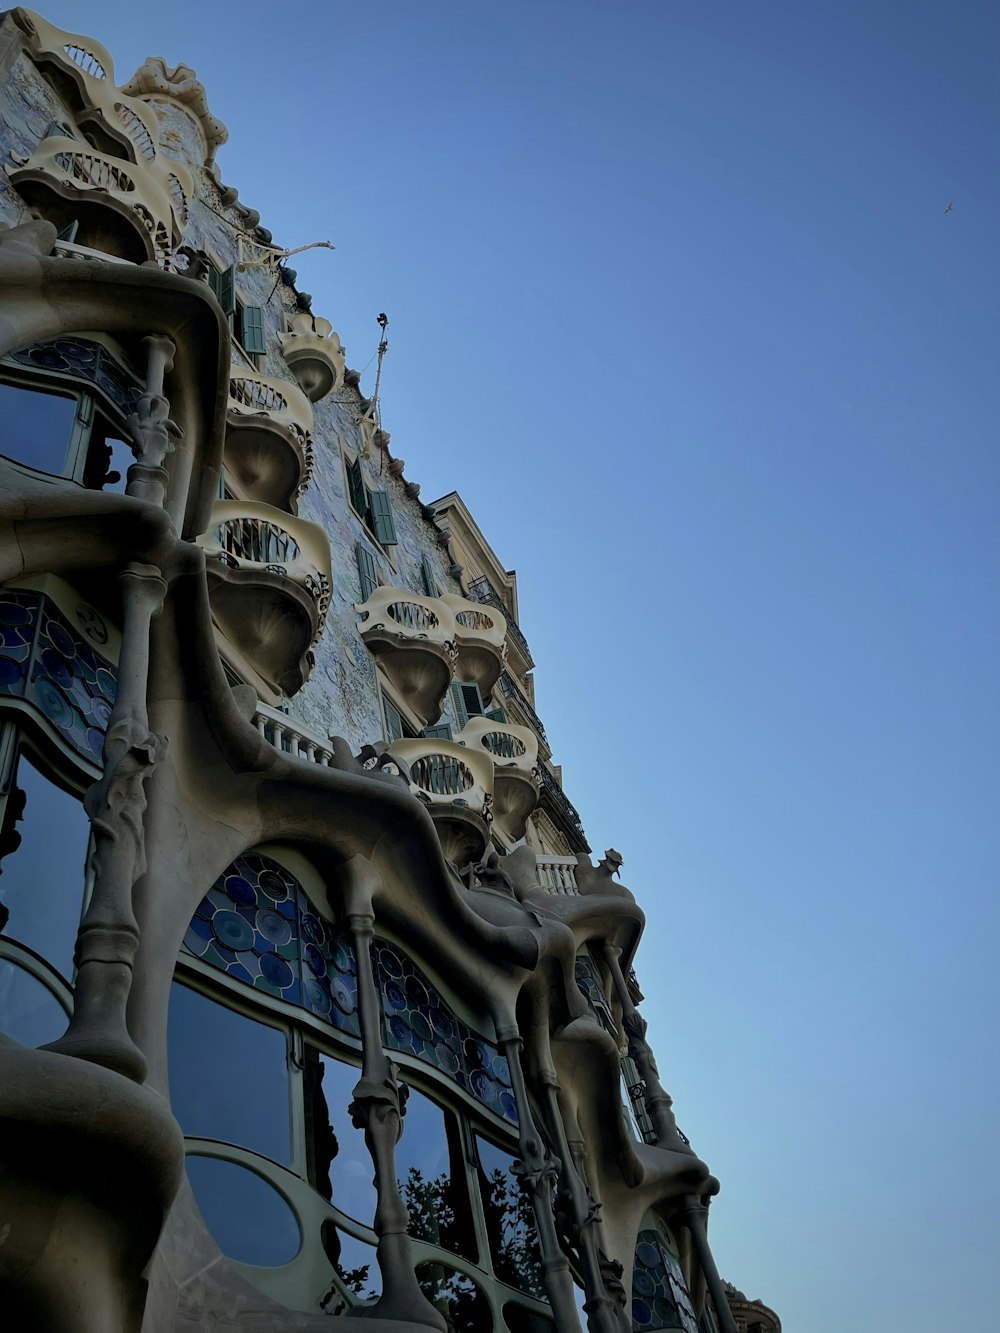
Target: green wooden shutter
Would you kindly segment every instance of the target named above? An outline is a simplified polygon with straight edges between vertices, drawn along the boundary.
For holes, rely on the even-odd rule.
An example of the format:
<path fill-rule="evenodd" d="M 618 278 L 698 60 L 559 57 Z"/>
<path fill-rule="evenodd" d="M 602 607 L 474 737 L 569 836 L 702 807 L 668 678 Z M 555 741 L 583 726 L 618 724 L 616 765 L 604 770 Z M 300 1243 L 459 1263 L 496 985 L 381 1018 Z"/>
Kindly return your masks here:
<path fill-rule="evenodd" d="M 453 734 L 451 726 L 446 723 L 443 723 L 425 728 L 420 735 L 425 738 L 452 740 Z"/>
<path fill-rule="evenodd" d="M 244 349 L 249 353 L 262 354 L 266 352 L 263 308 L 255 306 L 243 306 L 241 313 L 241 342 Z"/>
<path fill-rule="evenodd" d="M 359 515 L 365 516 L 368 509 L 368 493 L 364 482 L 360 460 L 357 459 L 348 463 L 346 468 L 350 502 Z"/>
<path fill-rule="evenodd" d="M 385 738 L 389 743 L 404 738 L 405 733 L 403 719 L 398 709 L 383 695 L 382 701 L 385 724 Z"/>
<path fill-rule="evenodd" d="M 223 313 L 230 318 L 235 314 L 235 277 L 236 265 L 234 264 L 222 272 L 210 268 L 208 276 L 209 284 L 216 296 Z"/>
<path fill-rule="evenodd" d="M 391 508 L 387 492 L 377 490 L 370 492 L 369 498 L 371 510 L 372 523 L 377 540 L 383 545 L 397 544 L 397 540 Z"/>
<path fill-rule="evenodd" d="M 484 716 L 489 719 L 502 723 L 507 723 L 507 717 L 505 711 L 502 707 L 496 707 L 485 712 Z"/>
<path fill-rule="evenodd" d="M 361 594 L 359 601 L 365 603 L 379 585 L 375 558 L 362 542 L 357 542 L 356 547 L 356 557 L 358 566 Z"/>
<path fill-rule="evenodd" d="M 422 580 L 425 593 L 431 597 L 437 597 L 440 595 L 431 564 L 426 554 L 421 557 L 421 566 Z"/>
<path fill-rule="evenodd" d="M 483 703 L 478 685 L 473 682 L 457 682 L 452 684 L 451 689 L 454 707 L 459 730 L 463 729 L 470 717 L 483 715 Z"/>

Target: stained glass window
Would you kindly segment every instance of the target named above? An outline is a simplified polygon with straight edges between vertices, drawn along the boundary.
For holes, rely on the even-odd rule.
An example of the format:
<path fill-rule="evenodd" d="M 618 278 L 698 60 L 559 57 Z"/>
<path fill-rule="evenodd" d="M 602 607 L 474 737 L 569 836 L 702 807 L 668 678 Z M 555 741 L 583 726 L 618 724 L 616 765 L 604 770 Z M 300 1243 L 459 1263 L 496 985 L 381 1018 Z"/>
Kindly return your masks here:
<path fill-rule="evenodd" d="M 137 376 L 113 357 L 106 347 L 91 340 L 75 337 L 63 337 L 10 353 L 10 360 L 35 370 L 51 371 L 86 383 L 99 388 L 126 419 L 134 410 L 142 389 Z"/>
<path fill-rule="evenodd" d="M 236 860 L 202 900 L 184 938 L 187 950 L 253 988 L 303 1008 L 355 1038 L 360 1032 L 357 1011 L 357 965 L 350 940 L 316 913 L 296 879 L 277 862 L 256 852 Z M 377 937 L 372 946 L 373 970 L 383 998 L 383 1038 L 387 1048 L 415 1056 L 440 1070 L 494 1113 L 516 1126 L 517 1112 L 507 1061 L 492 1043 L 463 1024 L 420 970 L 397 946 Z"/>
<path fill-rule="evenodd" d="M 577 985 L 586 998 L 596 1007 L 601 1006 L 606 1009 L 608 1002 L 593 962 L 589 957 L 579 955 L 575 961 L 575 974 Z"/>
<path fill-rule="evenodd" d="M 238 857 L 201 902 L 183 940 L 187 950 L 255 989 L 303 1008 L 353 1036 L 358 1036 L 356 960 L 348 940 L 316 914 L 297 880 L 278 863 L 259 853 Z"/>
<path fill-rule="evenodd" d="M 651 1330 L 680 1328 L 689 1333 L 698 1333 L 697 1321 L 678 1261 L 666 1248 L 657 1232 L 649 1229 L 640 1231 L 635 1254 L 632 1288 L 632 1324 L 634 1333 L 647 1333 Z"/>
<path fill-rule="evenodd" d="M 51 600 L 35 592 L 4 591 L 0 599 L 0 694 L 29 698 L 73 747 L 93 762 L 101 757 L 105 733 L 116 693 L 117 673 L 112 664 L 98 655 L 75 631 L 69 621 Z"/>
<path fill-rule="evenodd" d="M 517 1109 L 511 1086 L 509 1067 L 506 1060 L 493 1043 L 479 1036 L 458 1019 L 428 980 L 397 946 L 376 939 L 373 949 L 376 977 L 382 991 L 384 1012 L 384 1037 L 387 1047 L 416 1056 L 440 1069 L 483 1104 L 512 1124 L 517 1124 Z"/>

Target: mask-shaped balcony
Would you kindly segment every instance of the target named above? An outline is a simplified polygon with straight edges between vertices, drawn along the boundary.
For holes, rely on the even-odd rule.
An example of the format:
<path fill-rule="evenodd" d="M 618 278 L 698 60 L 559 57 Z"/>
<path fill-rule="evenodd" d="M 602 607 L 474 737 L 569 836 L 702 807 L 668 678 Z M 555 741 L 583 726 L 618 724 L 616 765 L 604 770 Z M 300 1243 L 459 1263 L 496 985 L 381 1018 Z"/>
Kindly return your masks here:
<path fill-rule="evenodd" d="M 138 264 L 153 260 L 162 265 L 183 236 L 192 187 L 186 170 L 177 163 L 134 163 L 99 152 L 81 140 L 52 134 L 43 139 L 30 157 L 5 169 L 21 197 L 61 231 L 76 223 L 75 243 Z"/>
<path fill-rule="evenodd" d="M 322 631 L 331 589 L 330 549 L 327 536 L 319 525 L 297 519 L 261 503 L 222 501 L 213 506 L 213 530 L 198 540 L 206 552 L 211 604 L 217 626 L 234 649 L 271 689 L 287 695 L 295 694 L 309 674 L 308 651 Z"/>
<path fill-rule="evenodd" d="M 459 680 L 477 683 L 484 698 L 488 697 L 503 670 L 506 654 L 506 621 L 499 612 L 454 594 L 443 594 L 439 600 L 450 608 L 454 615 L 456 625 L 455 640 L 458 651 L 456 674 Z"/>
<path fill-rule="evenodd" d="M 456 657 L 454 616 L 443 600 L 383 586 L 374 590 L 366 602 L 355 607 L 363 617 L 358 629 L 367 648 L 378 660 L 382 670 L 414 714 L 427 726 L 440 716 L 443 698 L 452 679 Z"/>
<path fill-rule="evenodd" d="M 481 716 L 470 718 L 455 740 L 473 752 L 483 751 L 490 756 L 494 765 L 494 817 L 498 828 L 514 841 L 524 837 L 526 820 L 537 804 L 540 783 L 537 739 L 531 729 Z"/>
<path fill-rule="evenodd" d="M 234 364 L 230 380 L 225 453 L 226 470 L 241 495 L 250 500 L 294 512 L 297 497 L 307 486 L 313 463 L 311 435 L 313 421 L 311 405 L 303 393 L 292 383 L 249 372 Z"/>
<path fill-rule="evenodd" d="M 289 331 L 280 335 L 279 340 L 285 361 L 305 395 L 314 402 L 343 385 L 345 369 L 344 351 L 339 338 L 329 321 L 306 312 L 301 312 L 289 317 Z"/>
<path fill-rule="evenodd" d="M 446 740 L 420 738 L 394 741 L 388 751 L 408 765 L 411 791 L 427 805 L 437 831 L 445 856 L 460 868 L 481 859 L 489 843 L 489 828 L 492 818 L 494 768 L 490 755 L 484 750 L 474 750 Z"/>

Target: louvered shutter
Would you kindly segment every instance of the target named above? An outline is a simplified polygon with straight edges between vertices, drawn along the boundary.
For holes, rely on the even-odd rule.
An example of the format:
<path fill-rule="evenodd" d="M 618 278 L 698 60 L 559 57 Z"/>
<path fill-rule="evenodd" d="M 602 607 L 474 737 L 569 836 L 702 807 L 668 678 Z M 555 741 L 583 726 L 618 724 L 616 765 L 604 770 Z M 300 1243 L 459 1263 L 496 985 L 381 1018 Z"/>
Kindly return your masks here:
<path fill-rule="evenodd" d="M 485 712 L 484 716 L 488 719 L 502 723 L 507 723 L 507 717 L 505 711 L 502 707 L 496 707 Z"/>
<path fill-rule="evenodd" d="M 263 308 L 255 306 L 243 306 L 241 313 L 241 342 L 245 352 L 257 354 L 264 354 L 266 350 L 265 342 L 264 315 Z"/>
<path fill-rule="evenodd" d="M 425 728 L 421 733 L 421 737 L 432 739 L 443 739 L 449 741 L 453 739 L 453 734 L 451 726 L 446 723 L 443 723 Z"/>
<path fill-rule="evenodd" d="M 369 496 L 372 524 L 376 538 L 383 545 L 392 545 L 397 544 L 397 540 L 391 508 L 387 492 L 377 490 L 370 492 Z"/>
<path fill-rule="evenodd" d="M 362 542 L 357 542 L 356 547 L 356 553 L 359 575 L 361 594 L 359 601 L 365 603 L 379 585 L 376 561 L 372 554 Z"/>
<path fill-rule="evenodd" d="M 434 575 L 433 569 L 426 554 L 422 556 L 421 563 L 422 580 L 425 593 L 431 597 L 439 597 L 439 590 Z"/>
<path fill-rule="evenodd" d="M 235 277 L 236 267 L 234 263 L 227 269 L 221 272 L 209 270 L 209 283 L 215 293 L 223 313 L 230 318 L 234 315 L 236 306 L 235 287 Z"/>
<path fill-rule="evenodd" d="M 346 467 L 350 502 L 358 514 L 364 517 L 368 509 L 368 493 L 364 482 L 360 460 L 357 459 L 348 463 Z"/>
<path fill-rule="evenodd" d="M 385 737 L 389 743 L 403 738 L 405 734 L 402 716 L 397 708 L 383 695 L 382 699 L 385 722 Z"/>
<path fill-rule="evenodd" d="M 463 729 L 470 717 L 483 715 L 483 703 L 478 685 L 473 682 L 457 682 L 452 684 L 451 689 L 454 707 L 459 730 Z"/>

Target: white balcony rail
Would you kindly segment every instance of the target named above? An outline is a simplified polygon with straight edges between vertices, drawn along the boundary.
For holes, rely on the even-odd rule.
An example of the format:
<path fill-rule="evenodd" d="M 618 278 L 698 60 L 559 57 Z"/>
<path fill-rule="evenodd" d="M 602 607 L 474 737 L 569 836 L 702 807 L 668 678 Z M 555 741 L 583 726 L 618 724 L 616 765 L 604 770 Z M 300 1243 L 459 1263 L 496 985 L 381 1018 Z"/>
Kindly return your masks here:
<path fill-rule="evenodd" d="M 576 878 L 577 862 L 575 857 L 538 855 L 536 859 L 536 874 L 538 886 L 552 894 L 574 895 L 578 893 Z"/>
<path fill-rule="evenodd" d="M 276 749 L 295 757 L 307 760 L 325 766 L 332 766 L 333 755 L 329 739 L 322 738 L 303 723 L 262 703 L 258 703 L 254 723 L 260 735 Z"/>

